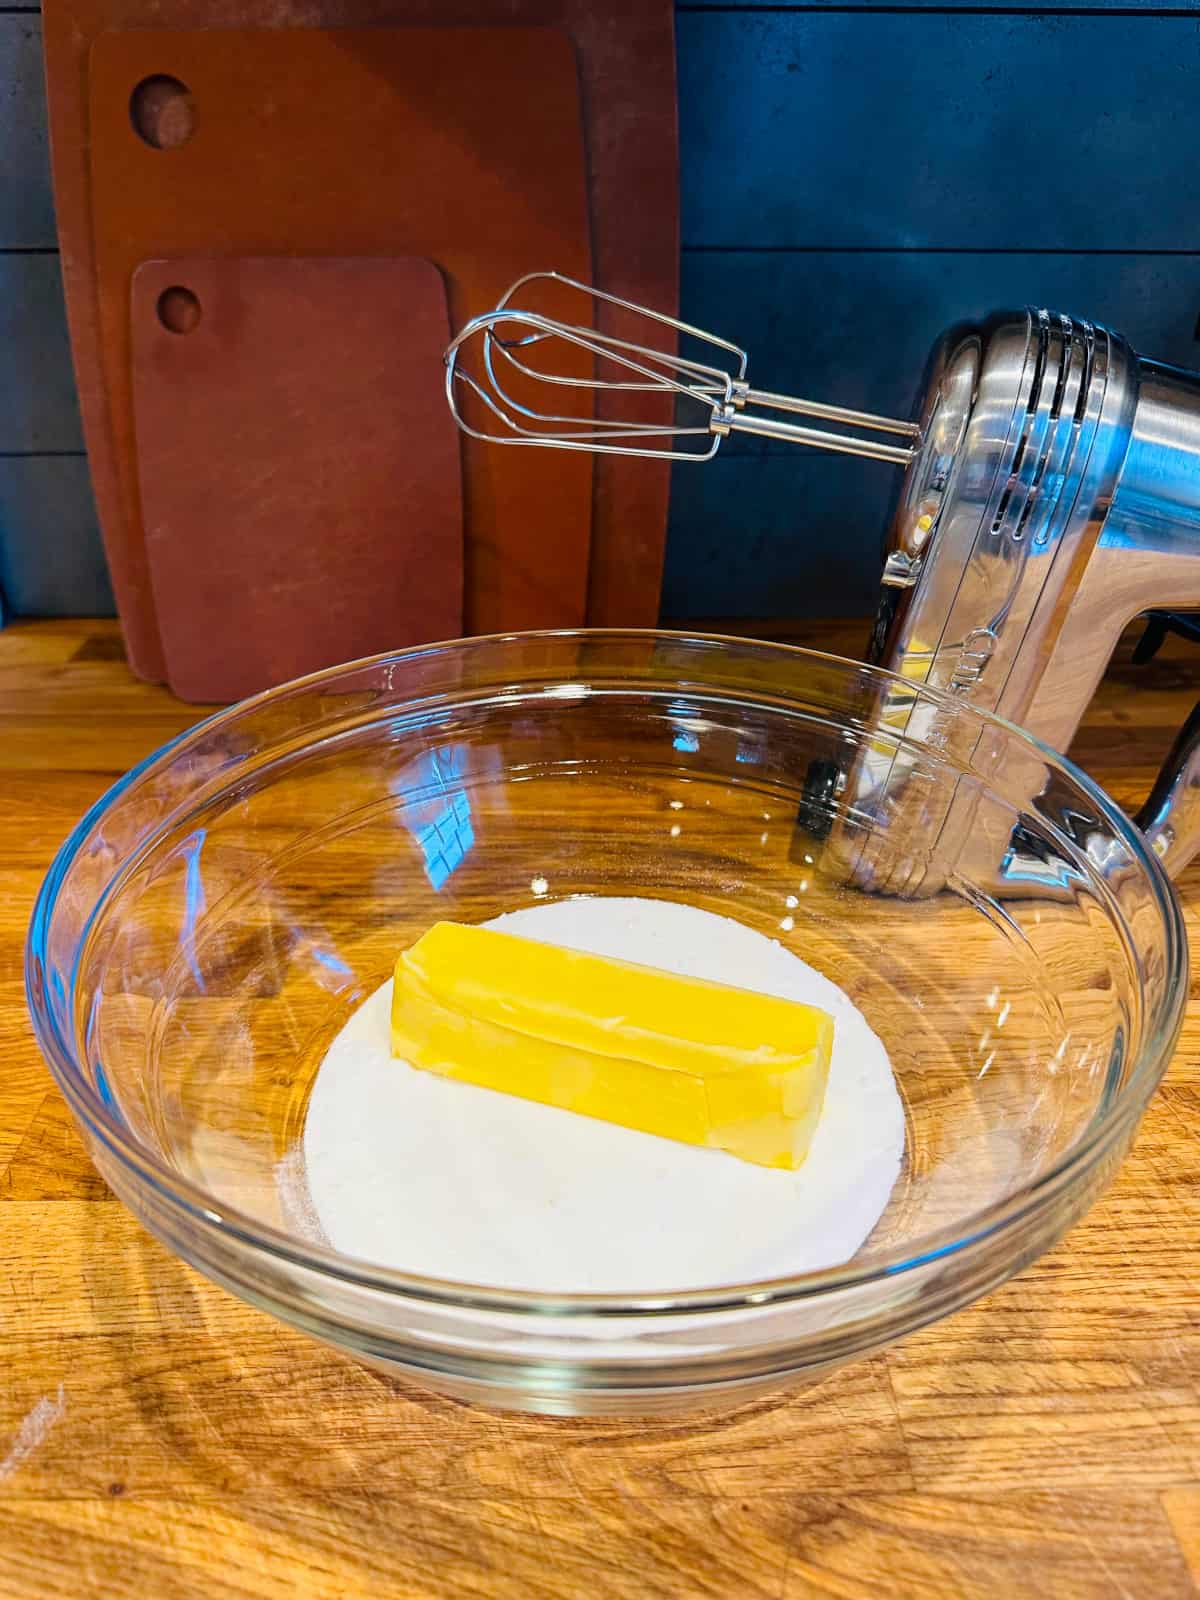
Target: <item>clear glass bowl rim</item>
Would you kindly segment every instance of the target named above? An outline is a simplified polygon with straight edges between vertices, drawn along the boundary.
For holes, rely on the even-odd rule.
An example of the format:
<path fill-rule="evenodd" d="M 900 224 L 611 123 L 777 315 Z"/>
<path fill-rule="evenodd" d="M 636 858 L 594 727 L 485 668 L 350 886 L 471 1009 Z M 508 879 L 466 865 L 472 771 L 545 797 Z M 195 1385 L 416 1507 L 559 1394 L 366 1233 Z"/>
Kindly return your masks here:
<path fill-rule="evenodd" d="M 1083 1177 L 1136 1124 L 1168 1066 L 1181 1029 L 1188 991 L 1188 944 L 1180 904 L 1159 861 L 1125 813 L 1081 768 L 1012 722 L 874 665 L 801 646 L 696 630 L 571 628 L 470 636 L 362 658 L 289 681 L 204 717 L 131 768 L 90 807 L 60 846 L 40 888 L 31 918 L 25 953 L 26 998 L 37 1043 L 73 1113 L 137 1187 L 145 1187 L 195 1227 L 295 1267 L 357 1288 L 467 1310 L 546 1317 L 659 1317 L 727 1312 L 845 1293 L 911 1272 L 940 1258 L 958 1257 L 1039 1213 Z M 818 662 L 900 688 L 907 696 L 1003 730 L 1077 787 L 1137 860 L 1162 919 L 1168 960 L 1163 1003 L 1124 1088 L 1104 1114 L 1055 1165 L 1007 1198 L 911 1244 L 902 1259 L 880 1259 L 786 1277 L 658 1294 L 552 1294 L 463 1283 L 384 1268 L 282 1232 L 223 1206 L 132 1139 L 89 1084 L 44 999 L 44 974 L 49 931 L 59 890 L 75 857 L 102 818 L 141 780 L 200 738 L 273 700 L 381 665 L 396 667 L 475 649 L 540 642 L 593 643 L 660 640 L 703 647 L 730 646 L 767 658 Z"/>

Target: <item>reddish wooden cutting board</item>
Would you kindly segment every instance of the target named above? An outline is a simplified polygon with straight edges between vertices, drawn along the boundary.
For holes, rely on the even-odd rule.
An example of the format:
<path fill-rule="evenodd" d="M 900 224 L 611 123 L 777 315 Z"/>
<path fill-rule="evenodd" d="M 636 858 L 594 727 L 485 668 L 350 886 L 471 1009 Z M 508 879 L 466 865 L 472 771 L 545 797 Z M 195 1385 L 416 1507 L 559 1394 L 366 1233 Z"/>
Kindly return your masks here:
<path fill-rule="evenodd" d="M 463 547 L 458 433 L 445 407 L 428 403 L 437 393 L 448 324 L 444 285 L 436 266 L 418 259 L 279 258 L 178 259 L 144 264 L 134 276 L 131 305 L 132 364 L 139 478 L 147 557 L 170 685 L 185 700 L 232 700 L 339 661 L 462 633 Z"/>
<path fill-rule="evenodd" d="M 130 372 L 128 285 L 138 263 L 149 258 L 207 253 L 420 254 L 434 259 L 446 274 L 452 318 L 457 324 L 494 303 L 513 278 L 546 259 L 566 260 L 571 273 L 591 271 L 577 80 L 570 42 L 557 30 L 371 29 L 299 30 L 115 33 L 99 38 L 91 59 L 92 190 L 101 347 L 123 502 L 133 513 L 128 526 L 140 533 Z M 471 441 L 464 446 L 465 620 L 469 632 L 572 624 L 585 620 L 591 501 L 591 460 L 493 448 Z M 137 137 L 128 114 L 131 87 L 162 74 L 187 84 L 195 106 L 195 135 L 178 149 L 154 150 Z M 428 372 L 410 368 L 429 406 L 445 404 Z"/>
<path fill-rule="evenodd" d="M 124 504 L 112 415 L 101 359 L 99 309 L 92 230 L 88 57 L 93 41 L 105 30 L 139 26 L 220 28 L 419 23 L 509 23 L 562 25 L 577 50 L 586 129 L 589 193 L 597 283 L 616 294 L 671 310 L 677 302 L 678 217 L 673 10 L 671 0 L 45 0 L 43 16 L 57 213 L 75 361 L 95 489 L 134 664 L 148 676 L 161 675 L 161 658 L 135 508 Z M 664 466 L 609 457 L 595 462 L 594 517 L 587 619 L 596 624 L 646 624 L 656 619 L 665 529 L 668 477 Z M 336 237 L 325 247 L 334 253 L 345 246 Z M 212 238 L 186 248 L 212 250 Z"/>

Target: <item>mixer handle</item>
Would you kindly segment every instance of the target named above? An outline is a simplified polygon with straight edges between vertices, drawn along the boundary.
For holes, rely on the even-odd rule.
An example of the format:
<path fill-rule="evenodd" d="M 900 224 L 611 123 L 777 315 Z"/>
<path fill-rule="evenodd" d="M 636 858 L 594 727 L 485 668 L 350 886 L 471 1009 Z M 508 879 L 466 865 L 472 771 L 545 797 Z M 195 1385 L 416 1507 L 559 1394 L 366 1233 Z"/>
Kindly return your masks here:
<path fill-rule="evenodd" d="M 1133 650 L 1130 662 L 1136 666 L 1143 665 L 1154 658 L 1170 633 L 1195 643 L 1200 643 L 1200 624 L 1192 614 L 1157 610 L 1146 613 L 1146 629 Z"/>
<path fill-rule="evenodd" d="M 1171 877 L 1175 878 L 1200 850 L 1200 703 L 1196 704 L 1179 733 L 1147 799 L 1135 819 L 1149 845 Z"/>

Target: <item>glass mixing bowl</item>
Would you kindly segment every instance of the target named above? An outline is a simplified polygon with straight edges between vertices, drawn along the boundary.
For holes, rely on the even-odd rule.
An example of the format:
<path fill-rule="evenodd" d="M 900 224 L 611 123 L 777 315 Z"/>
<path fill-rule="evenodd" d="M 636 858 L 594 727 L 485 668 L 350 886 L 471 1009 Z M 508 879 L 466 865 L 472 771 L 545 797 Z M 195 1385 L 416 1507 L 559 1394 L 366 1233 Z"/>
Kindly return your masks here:
<path fill-rule="evenodd" d="M 1186 938 L 1172 889 L 1134 828 L 1086 776 L 1015 729 L 859 664 L 765 643 L 661 633 L 578 632 L 482 639 L 373 658 L 290 684 L 206 720 L 130 773 L 88 813 L 60 851 L 38 898 L 27 949 L 28 996 L 38 1040 L 106 1181 L 152 1233 L 215 1282 L 322 1340 L 456 1396 L 543 1412 L 636 1412 L 741 1399 L 758 1388 L 810 1380 L 982 1296 L 1051 1246 L 1097 1196 L 1120 1160 L 1177 1041 L 1186 990 Z M 890 1204 L 860 1252 L 844 1267 L 790 1278 L 650 1294 L 552 1296 L 406 1274 L 332 1251 L 298 1222 L 280 1173 L 294 1181 L 307 1092 L 325 1048 L 353 1010 L 389 975 L 397 951 L 440 918 L 476 921 L 541 900 L 598 893 L 672 898 L 729 915 L 789 946 L 847 991 L 887 1046 L 905 1105 L 907 1152 Z M 945 847 L 951 813 L 967 839 L 1004 838 L 1004 852 Z M 852 776 L 900 772 L 897 792 Z"/>

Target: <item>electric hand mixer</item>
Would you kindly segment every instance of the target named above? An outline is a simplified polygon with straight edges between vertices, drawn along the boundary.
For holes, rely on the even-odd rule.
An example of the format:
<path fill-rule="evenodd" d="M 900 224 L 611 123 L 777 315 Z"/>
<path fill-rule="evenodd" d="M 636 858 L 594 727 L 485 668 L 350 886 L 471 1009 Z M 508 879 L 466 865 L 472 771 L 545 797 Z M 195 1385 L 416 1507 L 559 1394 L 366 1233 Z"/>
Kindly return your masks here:
<path fill-rule="evenodd" d="M 1055 749 L 1067 749 L 1125 626 L 1146 610 L 1200 608 L 1200 376 L 1141 358 L 1118 333 L 1060 314 L 1028 309 L 953 329 L 939 341 L 916 421 L 896 420 L 751 388 L 746 353 L 724 339 L 549 273 L 522 278 L 493 310 L 467 324 L 447 352 L 446 393 L 460 427 L 498 443 L 707 461 L 730 433 L 746 433 L 903 466 L 904 477 L 890 530 L 870 659 L 900 675 L 1018 723 Z M 935 892 L 967 850 L 999 882 L 1037 878 L 1010 823 L 992 823 L 965 794 L 923 796 L 900 747 L 883 758 L 812 772 L 813 815 L 891 813 L 887 860 L 835 824 L 826 845 L 843 870 L 865 887 L 907 895 Z M 1200 846 L 1200 706 L 1185 725 L 1138 820 L 1172 873 Z M 585 295 L 620 316 L 645 318 L 658 342 L 636 343 L 537 312 L 538 290 Z M 907 718 L 938 716 L 898 683 L 879 713 L 882 725 L 903 730 Z M 671 397 L 673 415 L 644 421 L 606 414 L 624 396 L 642 418 L 651 396 Z M 599 392 L 599 415 L 571 414 L 570 397 L 580 390 Z M 897 809 L 911 814 L 910 849 L 895 850 Z M 703 361 L 677 352 L 679 340 L 704 349 Z M 838 432 L 787 417 L 836 424 Z"/>

